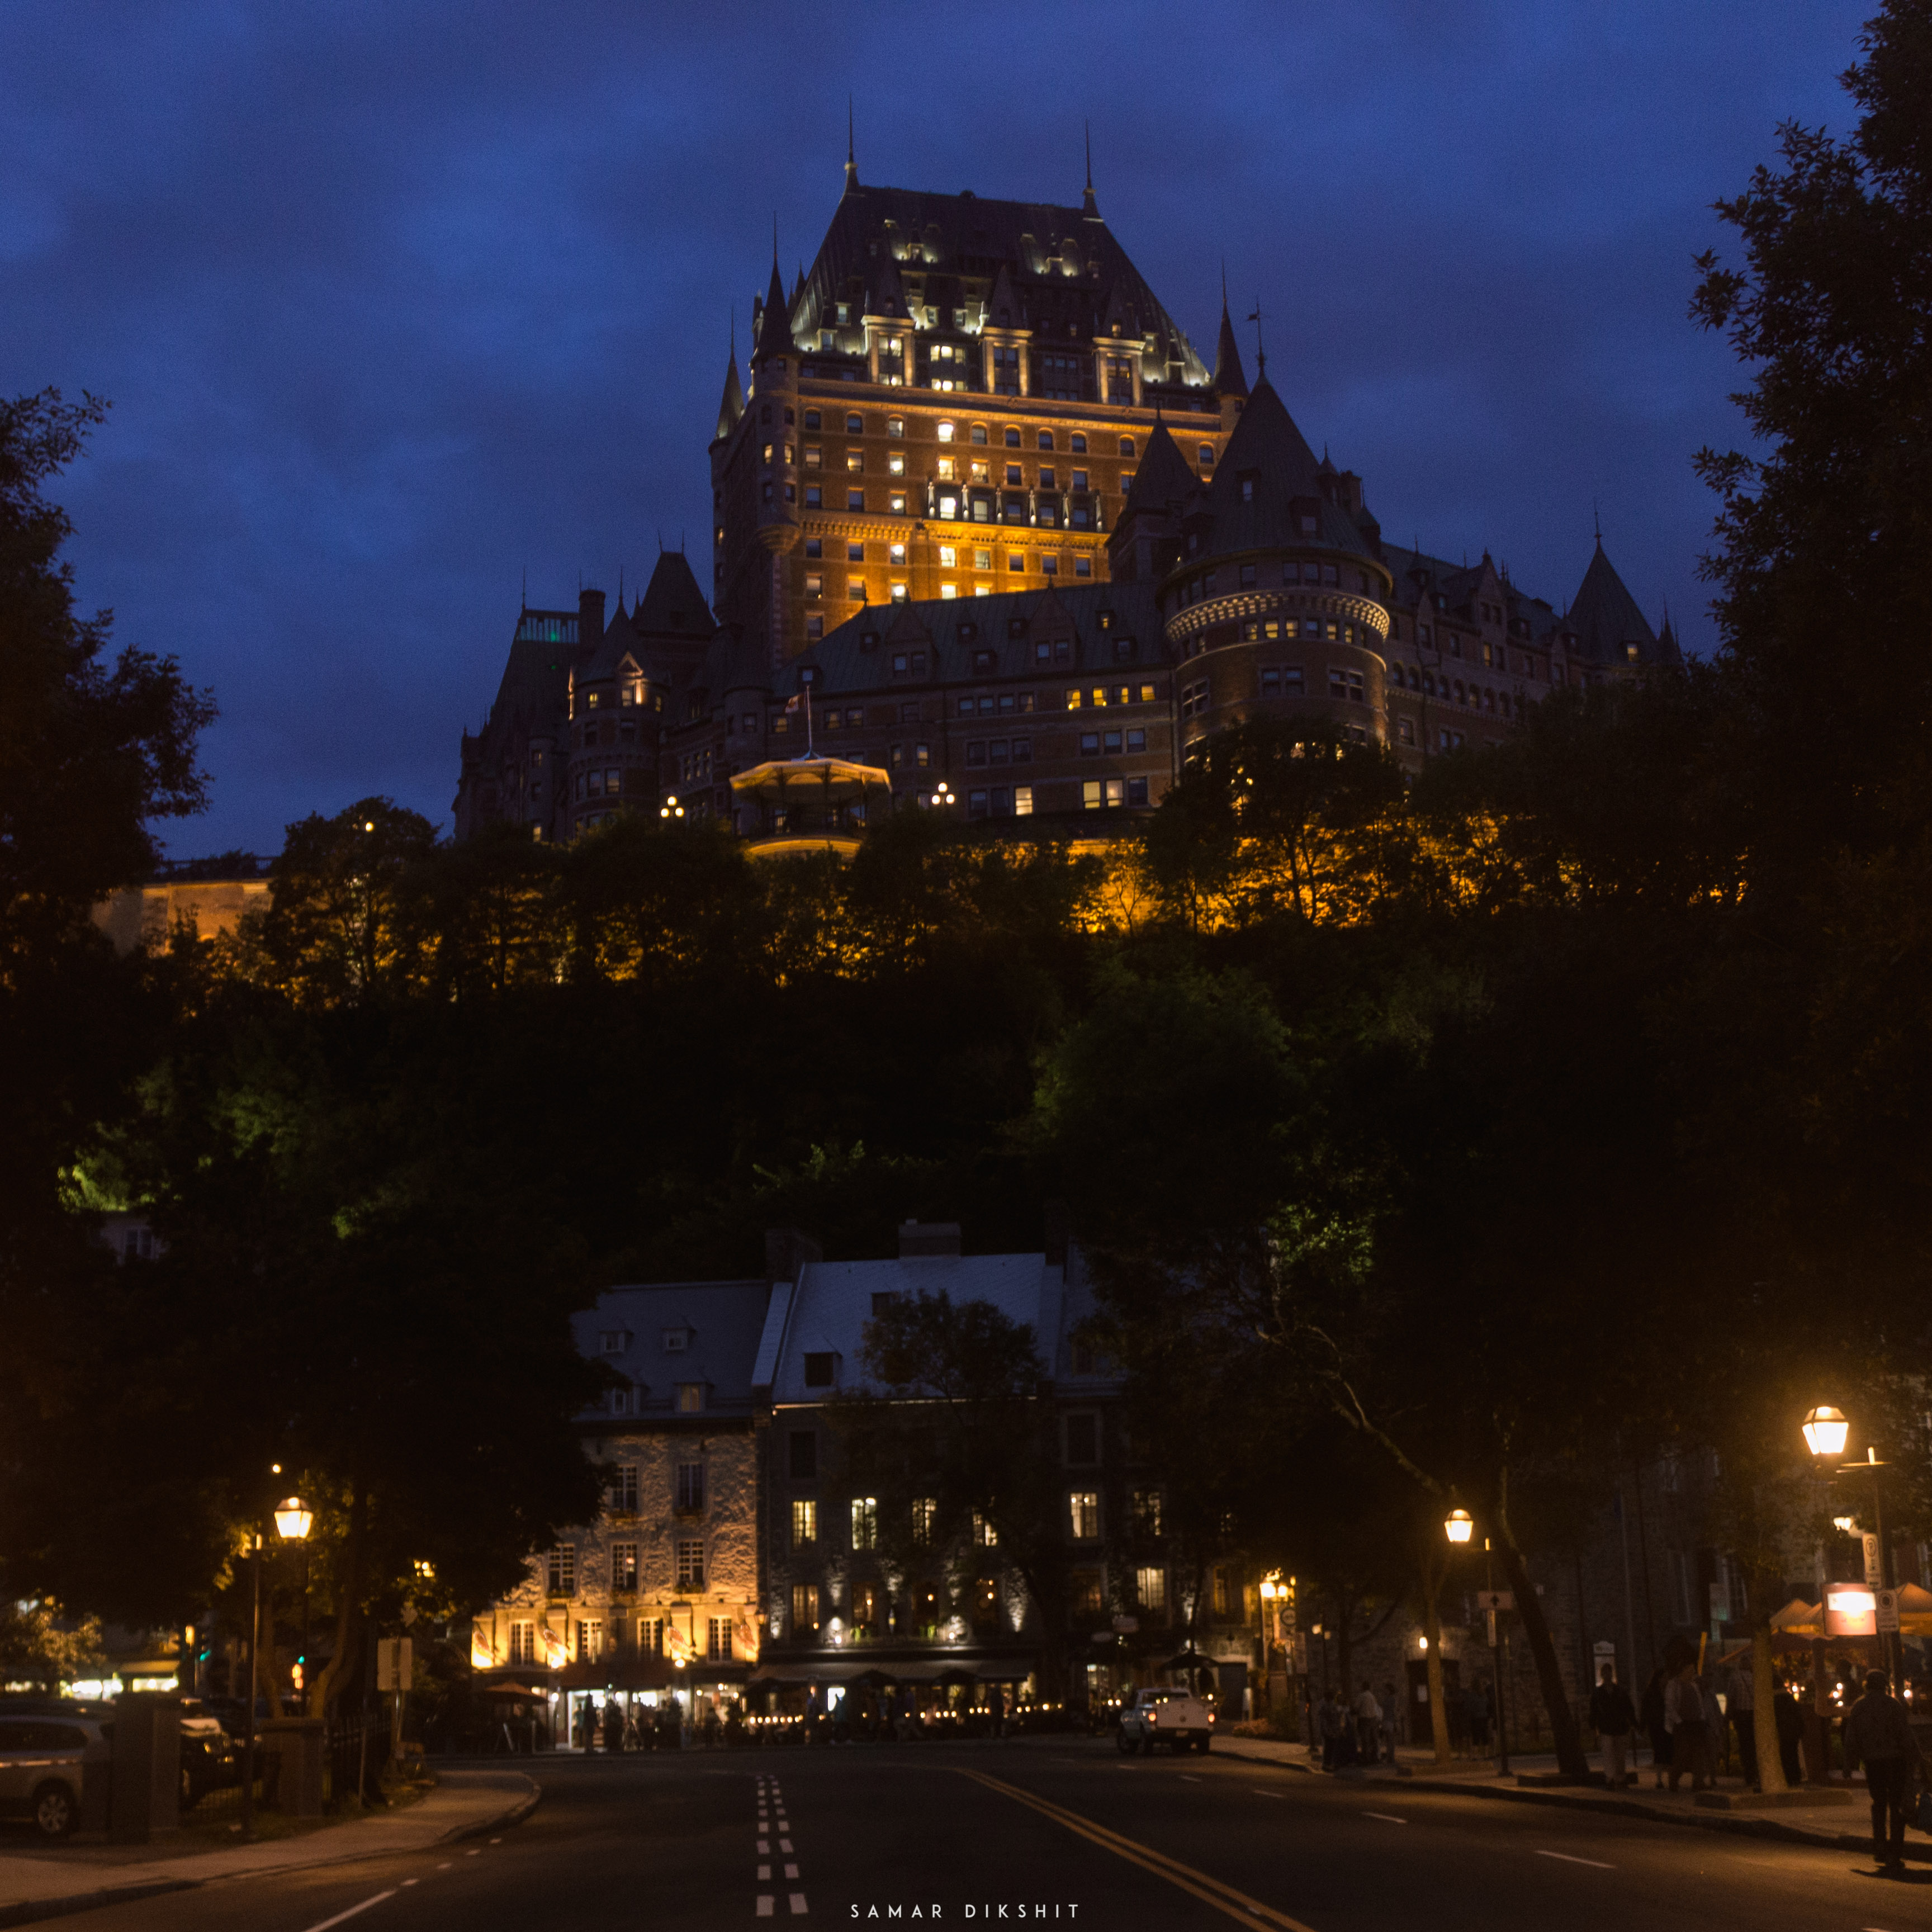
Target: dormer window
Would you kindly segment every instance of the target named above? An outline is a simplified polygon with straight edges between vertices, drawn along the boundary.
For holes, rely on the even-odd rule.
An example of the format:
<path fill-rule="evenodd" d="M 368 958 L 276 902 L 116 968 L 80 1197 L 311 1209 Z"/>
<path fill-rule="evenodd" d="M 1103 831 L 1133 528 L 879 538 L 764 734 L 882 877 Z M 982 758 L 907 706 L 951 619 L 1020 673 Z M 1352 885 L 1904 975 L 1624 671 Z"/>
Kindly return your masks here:
<path fill-rule="evenodd" d="M 1243 502 L 1253 502 L 1256 494 L 1257 477 L 1254 473 L 1244 472 L 1240 478 L 1240 498 Z"/>
<path fill-rule="evenodd" d="M 599 1335 L 600 1352 L 605 1356 L 621 1355 L 628 1349 L 630 1339 L 628 1331 L 620 1329 L 604 1331 Z"/>
<path fill-rule="evenodd" d="M 1200 466 L 1204 469 L 1211 468 L 1215 460 L 1214 446 L 1210 444 L 1203 443 L 1198 446 L 1198 460 Z"/>
<path fill-rule="evenodd" d="M 662 1343 L 663 1352 L 667 1353 L 684 1352 L 688 1348 L 692 1332 L 688 1328 L 680 1325 L 666 1328 L 662 1332 Z"/>

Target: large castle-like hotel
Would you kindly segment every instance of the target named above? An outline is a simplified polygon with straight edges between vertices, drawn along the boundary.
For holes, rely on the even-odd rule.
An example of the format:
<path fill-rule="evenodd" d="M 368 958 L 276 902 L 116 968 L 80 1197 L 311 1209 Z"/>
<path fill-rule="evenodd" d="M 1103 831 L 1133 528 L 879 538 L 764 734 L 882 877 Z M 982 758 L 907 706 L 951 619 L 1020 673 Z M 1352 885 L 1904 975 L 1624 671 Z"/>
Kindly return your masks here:
<path fill-rule="evenodd" d="M 864 187 L 848 158 L 844 191 L 817 258 L 787 298 L 776 263 L 755 318 L 747 386 L 732 352 L 711 447 L 713 561 L 709 598 L 682 552 L 662 553 L 642 599 L 607 613 L 602 590 L 583 591 L 576 610 L 522 610 L 495 704 L 481 733 L 464 735 L 454 830 L 465 838 L 500 820 L 564 841 L 616 812 L 680 808 L 770 832 L 772 811 L 730 778 L 806 754 L 825 758 L 886 774 L 894 805 L 942 796 L 969 818 L 1043 818 L 1088 833 L 1156 805 L 1194 743 L 1259 716 L 1324 719 L 1352 739 L 1386 743 L 1411 770 L 1433 753 L 1500 739 L 1552 689 L 1679 660 L 1668 622 L 1654 634 L 1599 545 L 1564 612 L 1515 586 L 1488 556 L 1461 566 L 1386 541 L 1357 475 L 1317 458 L 1262 370 L 1250 388 L 1225 302 L 1211 370 L 1144 281 L 1102 219 L 1090 184 L 1078 208 Z"/>

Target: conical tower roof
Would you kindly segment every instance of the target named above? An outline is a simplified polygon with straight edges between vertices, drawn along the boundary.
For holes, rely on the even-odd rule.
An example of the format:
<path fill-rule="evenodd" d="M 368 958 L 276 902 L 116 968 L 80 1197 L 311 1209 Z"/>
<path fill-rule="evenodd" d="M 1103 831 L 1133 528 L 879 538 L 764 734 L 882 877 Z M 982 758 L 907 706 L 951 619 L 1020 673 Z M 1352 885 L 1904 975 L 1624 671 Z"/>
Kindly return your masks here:
<path fill-rule="evenodd" d="M 1212 387 L 1218 394 L 1246 398 L 1250 393 L 1224 291 Z"/>
<path fill-rule="evenodd" d="M 1162 420 L 1156 417 L 1120 515 L 1123 520 L 1139 512 L 1174 512 L 1200 488 L 1198 481 Z"/>
<path fill-rule="evenodd" d="M 788 355 L 793 346 L 789 323 L 789 310 L 775 248 L 768 290 L 764 304 L 758 340 L 753 354 L 754 365 L 770 357 Z"/>
<path fill-rule="evenodd" d="M 722 440 L 730 434 L 743 414 L 746 400 L 736 360 L 734 329 L 716 431 L 716 440 Z"/>
<path fill-rule="evenodd" d="M 1598 538 L 1594 554 L 1568 613 L 1568 626 L 1577 638 L 1580 652 L 1592 662 L 1602 664 L 1658 662 L 1658 641 L 1635 600 L 1612 566 Z M 1636 646 L 1634 656 L 1629 647 Z"/>

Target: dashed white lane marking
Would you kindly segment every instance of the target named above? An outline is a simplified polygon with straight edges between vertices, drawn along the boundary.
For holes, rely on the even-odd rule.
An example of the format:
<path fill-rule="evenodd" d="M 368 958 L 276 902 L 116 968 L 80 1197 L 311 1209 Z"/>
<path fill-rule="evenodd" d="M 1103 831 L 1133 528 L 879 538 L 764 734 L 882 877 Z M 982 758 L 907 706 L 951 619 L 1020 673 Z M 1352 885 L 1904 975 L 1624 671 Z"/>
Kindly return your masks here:
<path fill-rule="evenodd" d="M 394 1895 L 396 1889 L 393 1888 L 379 1893 L 346 1910 L 308 1928 L 307 1932 L 328 1932 L 328 1928 L 336 1926 Z"/>
<path fill-rule="evenodd" d="M 1610 1870 L 1616 1869 L 1613 1864 L 1546 1850 L 1538 1850 L 1534 1855 L 1558 1861 L 1573 1863 L 1598 1869 Z"/>
<path fill-rule="evenodd" d="M 406 1888 L 416 1885 L 419 1882 L 416 1879 L 411 1878 L 402 1881 L 402 1886 Z"/>
<path fill-rule="evenodd" d="M 490 1844 L 494 1845 L 500 1844 L 502 1841 L 500 1838 L 493 1837 L 488 1841 Z"/>
<path fill-rule="evenodd" d="M 465 1853 L 466 1857 L 474 1857 L 480 1856 L 480 1850 L 470 1850 Z"/>
<path fill-rule="evenodd" d="M 764 1894 L 758 1896 L 756 1902 L 756 1916 L 761 1917 L 773 1916 L 775 1904 L 774 1895 L 769 1894 Z"/>
<path fill-rule="evenodd" d="M 1198 1783 L 1202 1781 L 1199 1777 L 1190 1774 L 1183 1774 L 1180 1776 L 1180 1781 L 1193 1782 Z"/>
<path fill-rule="evenodd" d="M 1406 1825 L 1408 1821 L 1402 1817 L 1375 1811 L 1364 1811 L 1362 1815 L 1365 1816 L 1399 1825 Z"/>
<path fill-rule="evenodd" d="M 440 1864 L 436 1868 L 440 1870 L 452 1869 L 453 1862 L 445 1862 Z"/>
<path fill-rule="evenodd" d="M 1282 1801 L 1285 1794 L 1274 1791 L 1251 1787 L 1251 1794 Z"/>
<path fill-rule="evenodd" d="M 806 1915 L 808 1910 L 805 1894 L 800 1892 L 793 1892 L 789 1894 L 789 1906 L 790 1912 L 796 1916 Z"/>

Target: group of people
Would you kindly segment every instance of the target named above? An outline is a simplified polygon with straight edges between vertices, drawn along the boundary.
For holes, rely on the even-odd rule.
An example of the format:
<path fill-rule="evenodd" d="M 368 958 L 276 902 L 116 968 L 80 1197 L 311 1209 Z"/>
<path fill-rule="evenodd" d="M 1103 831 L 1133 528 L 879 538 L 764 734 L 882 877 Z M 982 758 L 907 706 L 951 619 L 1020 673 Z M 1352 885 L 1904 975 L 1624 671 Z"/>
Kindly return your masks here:
<path fill-rule="evenodd" d="M 1352 1703 L 1345 1703 L 1340 1688 L 1328 1690 L 1315 1710 L 1316 1728 L 1322 1743 L 1323 1768 L 1329 1771 L 1394 1760 L 1396 1728 L 1396 1694 L 1394 1684 L 1384 1683 L 1383 1699 L 1377 1699 L 1369 1679 L 1364 1678 Z"/>

